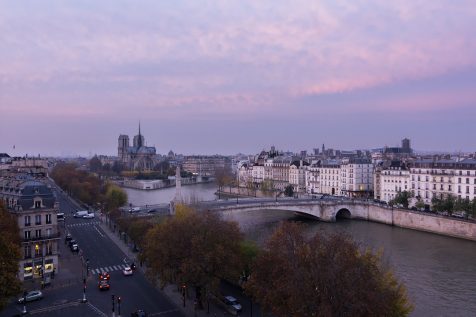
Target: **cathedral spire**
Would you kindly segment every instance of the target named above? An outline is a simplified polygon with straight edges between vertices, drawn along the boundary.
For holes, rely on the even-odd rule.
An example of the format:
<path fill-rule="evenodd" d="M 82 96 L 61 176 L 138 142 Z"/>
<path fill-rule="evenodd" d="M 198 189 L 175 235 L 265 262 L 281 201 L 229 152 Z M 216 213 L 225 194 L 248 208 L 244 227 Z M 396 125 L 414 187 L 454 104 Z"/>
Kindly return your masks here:
<path fill-rule="evenodd" d="M 142 141 L 142 139 L 140 127 L 140 120 L 139 122 L 139 132 L 138 136 L 139 134 L 138 143 L 138 147 L 142 147 L 143 146 Z"/>

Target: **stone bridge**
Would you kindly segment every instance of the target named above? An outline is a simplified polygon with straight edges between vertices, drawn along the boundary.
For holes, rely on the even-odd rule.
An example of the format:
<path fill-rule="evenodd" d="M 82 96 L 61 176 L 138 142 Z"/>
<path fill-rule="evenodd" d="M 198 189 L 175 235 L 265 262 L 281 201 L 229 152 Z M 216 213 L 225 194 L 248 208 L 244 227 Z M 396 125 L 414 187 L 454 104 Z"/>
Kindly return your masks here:
<path fill-rule="evenodd" d="M 322 221 L 333 222 L 339 217 L 353 219 L 361 219 L 381 222 L 393 224 L 392 219 L 393 208 L 366 201 L 346 199 L 342 200 L 333 199 L 327 200 L 319 199 L 315 200 L 307 199 L 283 199 L 281 200 L 255 201 L 251 200 L 233 202 L 233 200 L 227 201 L 214 201 L 200 203 L 201 207 L 210 211 L 233 212 L 233 211 L 276 210 L 290 211 L 307 216 L 310 216 Z"/>
<path fill-rule="evenodd" d="M 233 201 L 234 200 L 201 202 L 199 205 L 202 209 L 227 213 L 232 213 L 235 211 L 255 211 L 278 210 L 289 211 L 304 215 L 313 217 L 319 220 L 329 222 L 335 222 L 338 217 L 353 219 L 359 219 L 377 222 L 400 227 L 466 239 L 476 241 L 476 221 L 468 221 L 421 212 L 397 208 L 379 204 L 369 201 L 346 199 L 342 199 L 334 197 L 330 197 L 325 199 L 280 199 L 254 200 L 250 199 Z"/>

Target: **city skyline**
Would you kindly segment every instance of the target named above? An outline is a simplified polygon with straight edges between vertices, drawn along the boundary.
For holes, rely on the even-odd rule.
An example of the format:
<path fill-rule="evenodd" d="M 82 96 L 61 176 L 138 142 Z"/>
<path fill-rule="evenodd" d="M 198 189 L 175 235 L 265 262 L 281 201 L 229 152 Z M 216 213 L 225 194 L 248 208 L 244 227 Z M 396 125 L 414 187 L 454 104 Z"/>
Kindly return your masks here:
<path fill-rule="evenodd" d="M 344 149 L 368 149 L 386 146 L 398 146 L 402 138 L 409 137 L 415 150 L 475 152 L 476 147 L 473 123 L 476 113 L 476 43 L 473 39 L 473 31 L 476 27 L 476 10 L 470 1 L 398 1 L 382 4 L 377 1 L 323 1 L 313 5 L 305 1 L 217 3 L 185 1 L 177 3 L 123 2 L 120 7 L 115 1 L 71 3 L 51 1 L 25 4 L 11 1 L 0 4 L 0 151 L 16 155 L 81 155 L 100 154 L 117 155 L 117 139 L 120 134 L 136 135 L 139 119 L 148 145 L 157 147 L 157 153 L 215 154 L 255 153 L 272 145 L 283 150 L 311 150 L 325 143 L 326 147 Z"/>

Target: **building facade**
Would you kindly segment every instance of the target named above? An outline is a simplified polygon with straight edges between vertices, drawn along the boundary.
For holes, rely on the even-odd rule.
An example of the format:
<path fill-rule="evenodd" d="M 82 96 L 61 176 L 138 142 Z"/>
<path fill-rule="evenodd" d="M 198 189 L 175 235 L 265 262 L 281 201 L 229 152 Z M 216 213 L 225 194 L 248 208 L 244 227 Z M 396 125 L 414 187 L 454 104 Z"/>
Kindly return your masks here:
<path fill-rule="evenodd" d="M 16 216 L 20 230 L 22 258 L 19 264 L 19 271 L 18 276 L 20 280 L 44 279 L 58 272 L 58 251 L 59 235 L 57 218 L 58 206 L 54 195 L 52 191 L 44 182 L 34 179 L 29 176 L 16 174 L 9 177 L 3 177 L 0 181 L 0 198 L 5 204 L 10 212 Z"/>

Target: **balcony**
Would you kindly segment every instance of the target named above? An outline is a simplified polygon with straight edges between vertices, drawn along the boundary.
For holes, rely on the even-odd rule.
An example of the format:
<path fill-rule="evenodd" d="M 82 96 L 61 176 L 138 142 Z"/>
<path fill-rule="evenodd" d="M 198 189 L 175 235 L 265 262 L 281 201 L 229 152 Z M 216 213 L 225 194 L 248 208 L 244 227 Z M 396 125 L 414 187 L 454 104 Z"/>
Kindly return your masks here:
<path fill-rule="evenodd" d="M 50 240 L 59 239 L 60 238 L 60 234 L 58 231 L 57 233 L 53 233 L 49 235 L 43 235 L 39 237 L 35 237 L 23 238 L 22 242 L 24 243 L 26 242 L 39 241 L 46 240 Z"/>

